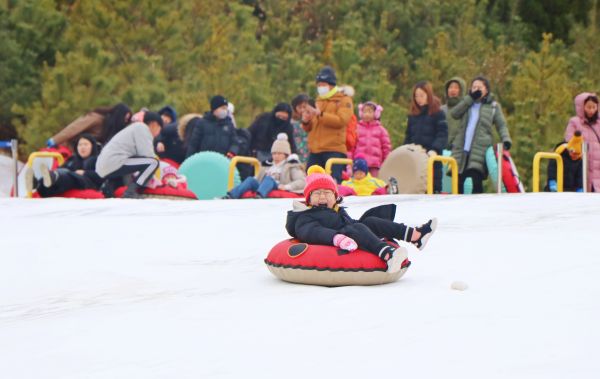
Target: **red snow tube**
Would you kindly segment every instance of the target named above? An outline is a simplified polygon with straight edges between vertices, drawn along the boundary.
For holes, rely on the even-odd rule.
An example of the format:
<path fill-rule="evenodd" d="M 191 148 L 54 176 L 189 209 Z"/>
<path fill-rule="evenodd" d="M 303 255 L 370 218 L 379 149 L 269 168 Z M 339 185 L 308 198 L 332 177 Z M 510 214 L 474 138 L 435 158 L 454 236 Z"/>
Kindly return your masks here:
<path fill-rule="evenodd" d="M 195 194 L 187 189 L 179 187 L 175 188 L 168 186 L 158 187 L 154 189 L 146 188 L 143 193 L 144 197 L 149 198 L 167 199 L 180 200 L 198 200 Z M 125 186 L 118 188 L 115 192 L 115 197 L 121 198 L 126 189 Z"/>
<path fill-rule="evenodd" d="M 270 271 L 277 277 L 282 280 L 295 283 L 329 286 L 364 285 L 374 285 L 394 282 L 404 275 L 410 265 L 410 261 L 405 260 L 400 271 L 393 273 L 386 272 L 387 266 L 385 262 L 373 254 L 362 250 L 356 250 L 350 253 L 339 255 L 337 247 L 330 246 L 305 244 L 293 239 L 289 239 L 281 242 L 273 247 L 264 261 Z"/>
<path fill-rule="evenodd" d="M 279 190 L 274 190 L 269 193 L 268 198 L 300 198 L 303 196 L 300 194 L 296 193 L 287 191 Z M 252 191 L 248 191 L 242 195 L 242 198 L 254 198 L 256 194 L 257 193 Z"/>
<path fill-rule="evenodd" d="M 72 189 L 64 192 L 64 193 L 52 196 L 50 196 L 56 198 L 58 197 L 63 198 L 86 199 L 104 199 L 102 192 L 96 190 L 90 189 Z M 32 193 L 32 198 L 41 198 L 40 194 L 37 192 Z"/>

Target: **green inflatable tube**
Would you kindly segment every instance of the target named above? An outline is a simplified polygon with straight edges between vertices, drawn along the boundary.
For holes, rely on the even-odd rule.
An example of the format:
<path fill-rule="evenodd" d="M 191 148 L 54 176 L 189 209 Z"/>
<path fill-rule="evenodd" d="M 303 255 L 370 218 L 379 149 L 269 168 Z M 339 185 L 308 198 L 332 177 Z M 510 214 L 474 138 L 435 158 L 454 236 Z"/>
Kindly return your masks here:
<path fill-rule="evenodd" d="M 181 165 L 178 171 L 181 174 L 186 176 L 188 189 L 194 193 L 199 200 L 208 200 L 223 197 L 227 192 L 229 165 L 230 160 L 220 153 L 209 151 L 197 153 L 187 158 Z M 239 171 L 236 169 L 234 175 L 234 185 L 238 185 L 240 181 Z"/>

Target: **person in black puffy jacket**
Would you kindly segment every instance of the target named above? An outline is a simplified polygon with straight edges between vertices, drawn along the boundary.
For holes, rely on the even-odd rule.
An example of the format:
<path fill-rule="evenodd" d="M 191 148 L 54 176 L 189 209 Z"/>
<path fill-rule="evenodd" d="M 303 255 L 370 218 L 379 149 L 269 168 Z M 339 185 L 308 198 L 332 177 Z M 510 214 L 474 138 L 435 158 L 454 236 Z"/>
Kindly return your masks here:
<path fill-rule="evenodd" d="M 82 134 L 74 141 L 74 152 L 73 156 L 57 169 L 52 171 L 45 165 L 41 165 L 40 168 L 42 179 L 38 180 L 33 177 L 33 171 L 30 167 L 26 175 L 26 184 L 28 190 L 36 189 L 41 197 L 49 197 L 59 195 L 71 189 L 99 189 L 104 180 L 95 172 L 96 161 L 99 153 L 99 146 L 94 137 L 89 134 Z"/>
<path fill-rule="evenodd" d="M 413 243 L 418 249 L 423 249 L 437 226 L 437 219 L 432 219 L 422 226 L 414 228 L 401 223 L 394 222 L 395 212 L 395 204 L 385 205 L 368 210 L 359 220 L 355 220 L 350 217 L 344 208 L 339 206 L 341 200 L 338 196 L 337 185 L 331 175 L 326 174 L 320 166 L 312 166 L 309 170 L 304 191 L 305 203 L 294 202 L 294 210 L 288 212 L 287 216 L 286 229 L 291 236 L 305 243 L 334 246 L 346 251 L 350 252 L 359 248 L 378 256 L 386 262 L 388 267 L 388 272 L 396 272 L 400 270 L 404 261 L 407 257 L 408 251 L 402 246 L 397 248 L 385 242 L 382 238 L 389 240 L 401 240 Z"/>

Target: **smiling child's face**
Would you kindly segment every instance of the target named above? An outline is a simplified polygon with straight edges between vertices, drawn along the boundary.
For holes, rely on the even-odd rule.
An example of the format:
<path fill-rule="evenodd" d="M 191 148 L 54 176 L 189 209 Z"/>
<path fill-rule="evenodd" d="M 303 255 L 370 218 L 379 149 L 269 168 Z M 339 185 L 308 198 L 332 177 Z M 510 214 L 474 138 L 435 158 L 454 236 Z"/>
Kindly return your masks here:
<path fill-rule="evenodd" d="M 318 189 L 310 193 L 310 205 L 315 206 L 325 206 L 328 208 L 333 208 L 336 203 L 336 199 L 335 194 L 333 191 L 325 189 Z"/>

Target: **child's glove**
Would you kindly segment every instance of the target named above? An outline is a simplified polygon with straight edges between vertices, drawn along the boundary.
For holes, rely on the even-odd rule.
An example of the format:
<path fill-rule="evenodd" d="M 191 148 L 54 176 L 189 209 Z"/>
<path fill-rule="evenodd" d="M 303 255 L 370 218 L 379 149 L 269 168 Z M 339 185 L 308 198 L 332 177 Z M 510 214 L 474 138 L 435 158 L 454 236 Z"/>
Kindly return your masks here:
<path fill-rule="evenodd" d="M 557 192 L 557 184 L 556 180 L 550 180 L 548 183 L 548 185 L 550 192 Z"/>
<path fill-rule="evenodd" d="M 338 247 L 344 250 L 351 251 L 356 250 L 358 247 L 357 243 L 351 238 L 345 235 L 341 234 L 338 234 L 334 236 L 333 241 L 334 246 Z"/>

